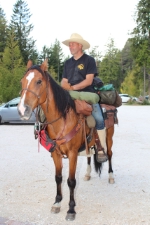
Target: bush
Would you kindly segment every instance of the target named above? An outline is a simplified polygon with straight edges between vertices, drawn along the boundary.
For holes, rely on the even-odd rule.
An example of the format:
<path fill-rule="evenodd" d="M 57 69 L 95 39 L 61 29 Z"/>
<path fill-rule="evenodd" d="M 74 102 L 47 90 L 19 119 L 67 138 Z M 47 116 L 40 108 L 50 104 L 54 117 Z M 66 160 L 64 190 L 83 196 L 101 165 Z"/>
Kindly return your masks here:
<path fill-rule="evenodd" d="M 150 101 L 145 99 L 141 104 L 142 105 L 150 105 Z"/>
<path fill-rule="evenodd" d="M 132 99 L 128 101 L 127 104 L 130 105 L 138 105 L 139 104 L 136 100 L 132 100 Z"/>

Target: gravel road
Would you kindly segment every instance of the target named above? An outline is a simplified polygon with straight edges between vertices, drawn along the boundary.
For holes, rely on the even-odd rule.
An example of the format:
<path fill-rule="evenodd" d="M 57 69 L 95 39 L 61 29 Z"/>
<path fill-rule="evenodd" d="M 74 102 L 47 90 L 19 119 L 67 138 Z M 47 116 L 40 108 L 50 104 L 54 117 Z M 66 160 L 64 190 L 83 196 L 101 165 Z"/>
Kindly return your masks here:
<path fill-rule="evenodd" d="M 56 191 L 54 178 L 55 174 L 54 165 L 49 153 L 42 146 L 38 153 L 38 144 L 33 135 L 33 125 L 0 125 L 0 217 L 9 219 L 11 221 L 19 221 L 18 223 L 13 222 L 7 223 L 13 225 L 17 224 L 46 225 L 126 225 L 150 225 L 150 106 L 132 106 L 122 105 L 118 110 L 119 125 L 115 125 L 114 143 L 112 148 L 113 152 L 113 167 L 115 180 L 115 184 L 108 184 L 108 166 L 105 162 L 100 179 L 97 173 L 95 173 L 92 159 L 92 176 L 90 181 L 84 181 L 83 178 L 86 171 L 86 157 L 79 156 L 76 175 L 77 183 L 75 194 L 77 215 L 75 221 L 69 222 L 65 220 L 66 213 L 68 209 L 69 192 L 67 184 L 68 170 L 68 160 L 63 159 L 63 198 L 61 206 L 61 210 L 59 214 L 51 214 L 50 210 L 55 198 Z M 0 225 L 6 224 L 0 221 Z"/>

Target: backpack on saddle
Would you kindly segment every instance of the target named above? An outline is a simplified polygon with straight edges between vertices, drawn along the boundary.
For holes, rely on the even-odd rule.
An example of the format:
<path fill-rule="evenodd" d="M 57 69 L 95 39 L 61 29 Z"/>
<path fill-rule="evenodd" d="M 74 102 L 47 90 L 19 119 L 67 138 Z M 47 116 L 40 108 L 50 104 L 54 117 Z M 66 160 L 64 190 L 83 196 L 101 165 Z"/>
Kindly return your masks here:
<path fill-rule="evenodd" d="M 104 85 L 102 86 L 101 80 L 97 77 L 97 78 L 93 84 L 93 86 L 95 90 L 95 91 L 99 96 L 100 100 L 100 104 L 104 104 L 111 105 L 116 107 L 120 107 L 122 104 L 122 100 L 118 93 L 115 89 L 113 85 L 114 84 L 110 84 Z"/>

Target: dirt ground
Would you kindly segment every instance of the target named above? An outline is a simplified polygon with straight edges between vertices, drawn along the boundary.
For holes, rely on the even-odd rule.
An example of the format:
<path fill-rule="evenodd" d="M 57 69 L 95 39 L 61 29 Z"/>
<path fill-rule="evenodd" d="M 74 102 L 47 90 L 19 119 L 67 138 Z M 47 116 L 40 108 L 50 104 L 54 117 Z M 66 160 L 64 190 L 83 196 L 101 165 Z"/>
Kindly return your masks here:
<path fill-rule="evenodd" d="M 114 143 L 112 148 L 113 152 L 113 167 L 115 180 L 115 184 L 108 184 L 108 168 L 107 161 L 104 165 L 102 173 L 100 178 L 94 170 L 92 159 L 92 176 L 90 181 L 84 181 L 83 178 L 86 171 L 86 157 L 79 156 L 76 175 L 77 183 L 75 194 L 76 204 L 76 219 L 72 223 L 65 220 L 66 213 L 68 209 L 69 192 L 67 184 L 68 170 L 68 160 L 64 159 L 63 164 L 63 199 L 61 205 L 61 210 L 59 214 L 51 214 L 50 210 L 55 198 L 56 189 L 54 175 L 55 177 L 54 165 L 49 153 L 41 147 L 38 153 L 38 144 L 33 135 L 33 125 L 0 125 L 0 217 L 22 222 L 25 224 L 29 223 L 36 225 L 121 225 L 150 225 L 150 106 L 132 106 L 122 105 L 118 110 L 119 125 L 115 125 Z"/>

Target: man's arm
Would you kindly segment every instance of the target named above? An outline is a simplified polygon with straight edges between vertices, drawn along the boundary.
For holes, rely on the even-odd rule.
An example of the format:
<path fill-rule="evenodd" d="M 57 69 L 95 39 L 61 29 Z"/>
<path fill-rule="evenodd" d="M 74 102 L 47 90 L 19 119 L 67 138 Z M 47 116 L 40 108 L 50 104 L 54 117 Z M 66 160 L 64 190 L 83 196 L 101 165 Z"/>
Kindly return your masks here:
<path fill-rule="evenodd" d="M 93 81 L 94 75 L 95 74 L 87 74 L 86 77 L 86 79 L 79 83 L 75 85 L 71 86 L 69 82 L 68 84 L 68 79 L 64 78 L 62 79 L 61 84 L 62 88 L 66 89 L 67 90 L 77 90 L 84 89 L 86 87 L 91 85 Z"/>
<path fill-rule="evenodd" d="M 88 86 L 90 86 L 93 82 L 94 74 L 87 74 L 86 77 L 86 79 L 79 83 L 72 86 L 71 85 L 72 90 L 78 90 L 83 89 Z"/>

